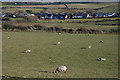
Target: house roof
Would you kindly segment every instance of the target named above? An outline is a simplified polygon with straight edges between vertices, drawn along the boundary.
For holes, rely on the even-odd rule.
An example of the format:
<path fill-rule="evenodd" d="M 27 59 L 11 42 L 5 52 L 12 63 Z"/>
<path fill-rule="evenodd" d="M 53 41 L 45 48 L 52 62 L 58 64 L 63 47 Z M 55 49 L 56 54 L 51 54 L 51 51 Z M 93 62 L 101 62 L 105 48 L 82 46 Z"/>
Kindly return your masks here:
<path fill-rule="evenodd" d="M 107 17 L 112 16 L 117 15 L 114 13 L 100 13 L 96 15 L 99 17 L 105 16 L 109 16 Z"/>
<path fill-rule="evenodd" d="M 89 14 L 85 13 L 74 13 L 73 16 L 87 16 Z"/>

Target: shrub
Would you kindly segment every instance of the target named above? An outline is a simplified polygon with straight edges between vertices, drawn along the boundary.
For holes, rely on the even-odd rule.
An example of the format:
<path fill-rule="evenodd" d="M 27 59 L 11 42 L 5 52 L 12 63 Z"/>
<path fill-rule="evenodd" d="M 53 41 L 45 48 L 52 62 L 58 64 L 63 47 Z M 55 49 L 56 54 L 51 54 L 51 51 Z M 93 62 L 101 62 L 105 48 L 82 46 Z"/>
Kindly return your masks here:
<path fill-rule="evenodd" d="M 10 18 L 6 17 L 2 18 L 2 21 L 11 21 Z"/>
<path fill-rule="evenodd" d="M 32 13 L 32 10 L 26 10 L 27 13 Z"/>
<path fill-rule="evenodd" d="M 113 33 L 118 33 L 118 29 L 110 29 L 110 31 L 108 32 Z"/>
<path fill-rule="evenodd" d="M 10 22 L 6 21 L 8 22 L 3 22 L 2 25 L 2 29 L 5 30 L 9 30 L 13 28 L 15 26 L 11 23 L 13 22 Z"/>

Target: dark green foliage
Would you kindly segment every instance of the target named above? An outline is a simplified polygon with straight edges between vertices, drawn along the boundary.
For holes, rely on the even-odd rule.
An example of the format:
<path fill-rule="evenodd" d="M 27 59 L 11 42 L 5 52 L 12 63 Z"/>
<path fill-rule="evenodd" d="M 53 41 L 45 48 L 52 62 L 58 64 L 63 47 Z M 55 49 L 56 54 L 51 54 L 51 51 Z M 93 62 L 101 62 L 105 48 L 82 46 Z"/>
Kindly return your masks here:
<path fill-rule="evenodd" d="M 108 32 L 113 33 L 118 33 L 118 29 L 112 29 Z"/>
<path fill-rule="evenodd" d="M 10 21 L 10 18 L 6 17 L 4 17 L 3 16 L 2 21 Z"/>
<path fill-rule="evenodd" d="M 26 10 L 27 13 L 32 13 L 32 10 Z"/>
<path fill-rule="evenodd" d="M 18 11 L 16 12 L 18 13 L 24 13 L 24 11 L 20 10 Z"/>

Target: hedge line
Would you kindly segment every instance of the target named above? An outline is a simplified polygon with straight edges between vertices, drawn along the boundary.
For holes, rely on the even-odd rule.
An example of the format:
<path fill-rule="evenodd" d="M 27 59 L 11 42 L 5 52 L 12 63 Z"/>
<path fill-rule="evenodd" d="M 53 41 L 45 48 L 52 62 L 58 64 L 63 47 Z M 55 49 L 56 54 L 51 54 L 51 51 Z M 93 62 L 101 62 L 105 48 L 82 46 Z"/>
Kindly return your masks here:
<path fill-rule="evenodd" d="M 16 26 L 13 25 L 8 23 L 9 24 L 3 24 L 2 29 L 4 31 L 42 31 L 51 32 L 55 32 L 64 33 L 62 32 L 67 33 L 85 33 L 89 34 L 87 33 L 91 34 L 95 34 L 110 33 L 116 33 L 120 32 L 120 29 L 111 29 L 110 31 L 104 30 L 92 29 L 88 29 L 81 27 L 83 28 L 76 28 L 78 29 L 73 28 L 69 28 L 57 27 L 48 27 L 39 25 L 29 26 L 24 26 L 20 25 Z"/>

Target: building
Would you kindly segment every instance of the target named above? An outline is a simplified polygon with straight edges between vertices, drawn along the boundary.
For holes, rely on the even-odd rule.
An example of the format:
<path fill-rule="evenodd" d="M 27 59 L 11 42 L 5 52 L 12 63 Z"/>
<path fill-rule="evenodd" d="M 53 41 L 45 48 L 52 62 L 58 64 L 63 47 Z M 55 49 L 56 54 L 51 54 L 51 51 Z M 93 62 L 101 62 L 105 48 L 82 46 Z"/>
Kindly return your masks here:
<path fill-rule="evenodd" d="M 72 18 L 85 18 L 89 17 L 89 14 L 85 13 L 74 13 L 72 16 Z"/>
<path fill-rule="evenodd" d="M 95 16 L 100 18 L 101 17 L 105 18 L 110 17 L 114 17 L 118 15 L 115 13 L 100 13 Z"/>
<path fill-rule="evenodd" d="M 55 14 L 53 14 L 52 19 L 59 19 L 59 16 Z"/>
<path fill-rule="evenodd" d="M 59 19 L 67 19 L 67 15 L 58 15 Z"/>

